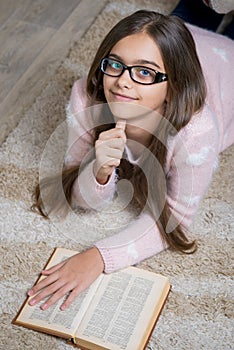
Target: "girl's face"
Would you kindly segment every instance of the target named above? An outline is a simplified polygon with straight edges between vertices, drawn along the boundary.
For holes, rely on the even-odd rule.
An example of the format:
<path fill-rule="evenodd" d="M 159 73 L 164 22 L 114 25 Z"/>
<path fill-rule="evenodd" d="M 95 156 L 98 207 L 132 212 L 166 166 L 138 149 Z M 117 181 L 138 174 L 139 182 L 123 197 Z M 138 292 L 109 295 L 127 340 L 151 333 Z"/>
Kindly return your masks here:
<path fill-rule="evenodd" d="M 103 77 L 104 93 L 108 103 L 120 102 L 134 105 L 139 109 L 140 105 L 148 109 L 153 110 L 163 115 L 167 92 L 167 81 L 150 85 L 142 85 L 132 80 L 128 70 L 125 70 L 120 77 L 113 77 L 105 75 Z M 164 65 L 159 48 L 149 35 L 143 32 L 140 32 L 126 37 L 120 40 L 112 49 L 108 57 L 115 59 L 128 66 L 139 65 L 153 69 L 166 74 Z M 123 119 L 129 119 L 132 117 L 127 115 Z"/>

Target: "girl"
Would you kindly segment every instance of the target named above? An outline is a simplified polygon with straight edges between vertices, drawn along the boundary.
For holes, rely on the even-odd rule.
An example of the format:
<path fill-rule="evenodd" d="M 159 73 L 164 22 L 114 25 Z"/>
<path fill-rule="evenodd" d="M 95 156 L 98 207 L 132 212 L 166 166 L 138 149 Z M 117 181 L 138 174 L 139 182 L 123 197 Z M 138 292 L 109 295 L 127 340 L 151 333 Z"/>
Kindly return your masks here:
<path fill-rule="evenodd" d="M 33 305 L 47 297 L 41 308 L 45 310 L 69 292 L 68 296 L 61 307 L 62 311 L 69 306 L 79 293 L 89 286 L 102 272 L 109 273 L 121 268 L 135 264 L 169 247 L 187 253 L 196 251 L 196 242 L 188 240 L 186 232 L 198 207 L 200 201 L 210 183 L 219 153 L 233 143 L 234 137 L 233 118 L 234 106 L 233 91 L 234 71 L 232 65 L 234 54 L 234 45 L 232 40 L 191 26 L 187 26 L 178 18 L 141 10 L 120 21 L 109 33 L 100 46 L 92 64 L 87 78 L 74 83 L 67 112 L 69 136 L 69 145 L 62 177 L 63 187 L 67 202 L 72 205 L 99 210 L 107 205 L 113 198 L 118 180 L 126 178 L 131 181 L 134 189 L 134 199 L 142 210 L 137 219 L 117 234 L 97 242 L 93 247 L 41 273 L 47 277 L 27 293 L 34 298 L 29 303 Z M 42 193 L 43 189 L 53 197 L 51 203 L 55 203 L 54 190 L 48 192 L 51 182 L 44 181 L 37 189 L 35 206 L 41 214 L 48 217 L 50 210 L 62 208 L 59 202 L 56 208 L 45 208 Z M 81 112 L 94 104 L 99 111 L 93 118 L 95 126 L 91 125 L 92 116 L 87 115 L 83 117 Z M 90 157 L 90 152 L 94 147 L 94 154 Z"/>

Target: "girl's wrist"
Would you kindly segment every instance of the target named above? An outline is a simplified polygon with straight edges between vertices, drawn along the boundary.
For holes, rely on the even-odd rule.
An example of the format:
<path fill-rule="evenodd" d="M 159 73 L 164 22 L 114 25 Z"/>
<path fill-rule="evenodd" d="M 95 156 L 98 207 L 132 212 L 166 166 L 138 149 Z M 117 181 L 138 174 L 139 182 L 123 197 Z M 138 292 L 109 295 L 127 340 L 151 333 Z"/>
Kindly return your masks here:
<path fill-rule="evenodd" d="M 104 185 L 108 182 L 110 176 L 105 174 L 106 175 L 102 174 L 101 175 L 101 170 L 99 169 L 98 171 L 96 162 L 94 162 L 93 169 L 94 175 L 96 179 L 96 180 L 99 184 Z"/>
<path fill-rule="evenodd" d="M 104 272 L 104 267 L 105 269 L 104 262 L 104 261 L 101 254 L 99 250 L 96 246 L 94 246 L 88 250 L 91 252 L 91 253 L 93 257 L 95 257 L 96 262 L 97 260 L 97 265 L 95 265 L 100 267 L 100 271 L 98 272 Z"/>
<path fill-rule="evenodd" d="M 104 185 L 108 182 L 109 178 L 109 176 L 101 178 L 100 177 L 96 177 L 96 180 L 99 184 Z"/>

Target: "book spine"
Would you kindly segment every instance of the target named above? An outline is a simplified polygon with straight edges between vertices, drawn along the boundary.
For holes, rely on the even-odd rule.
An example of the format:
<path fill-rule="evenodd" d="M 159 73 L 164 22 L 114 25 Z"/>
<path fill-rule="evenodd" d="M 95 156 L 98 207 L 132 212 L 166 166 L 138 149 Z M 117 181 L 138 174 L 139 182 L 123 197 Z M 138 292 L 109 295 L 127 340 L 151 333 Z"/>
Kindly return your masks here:
<path fill-rule="evenodd" d="M 79 345 L 77 344 L 75 338 L 73 337 L 69 339 L 67 339 L 67 343 L 72 346 L 76 348 L 79 348 L 81 350 L 91 350 L 87 348 Z"/>

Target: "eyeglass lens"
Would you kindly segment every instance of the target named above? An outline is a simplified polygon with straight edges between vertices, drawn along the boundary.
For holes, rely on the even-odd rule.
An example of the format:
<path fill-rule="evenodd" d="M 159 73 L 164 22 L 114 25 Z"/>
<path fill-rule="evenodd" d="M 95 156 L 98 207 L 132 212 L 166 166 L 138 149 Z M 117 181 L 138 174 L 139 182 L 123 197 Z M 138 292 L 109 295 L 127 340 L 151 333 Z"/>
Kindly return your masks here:
<path fill-rule="evenodd" d="M 142 66 L 136 66 L 128 67 L 124 65 L 120 62 L 109 58 L 106 58 L 102 60 L 101 70 L 105 73 L 105 74 L 116 77 L 120 76 L 123 72 L 124 70 L 128 69 L 131 77 L 134 81 L 144 84 L 150 84 L 154 82 L 156 78 L 157 72 L 152 69 Z"/>

